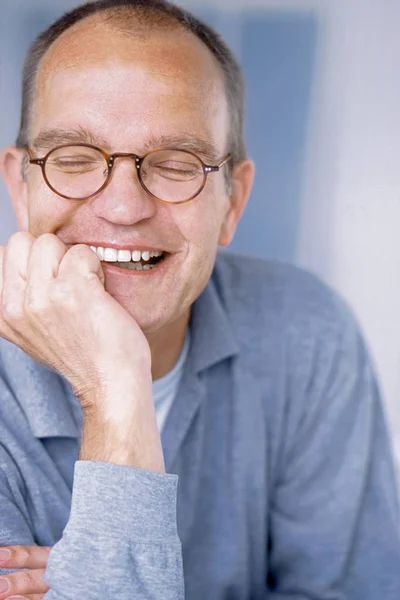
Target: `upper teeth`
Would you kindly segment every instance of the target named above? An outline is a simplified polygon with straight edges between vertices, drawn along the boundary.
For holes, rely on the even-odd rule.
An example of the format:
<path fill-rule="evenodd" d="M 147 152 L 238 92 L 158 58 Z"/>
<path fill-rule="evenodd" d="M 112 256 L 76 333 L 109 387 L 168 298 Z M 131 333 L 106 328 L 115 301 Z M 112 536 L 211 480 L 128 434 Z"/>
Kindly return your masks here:
<path fill-rule="evenodd" d="M 162 256 L 163 252 L 158 250 L 145 251 L 137 250 L 132 251 L 123 249 L 121 251 L 114 248 L 109 248 L 90 246 L 90 247 L 98 256 L 101 261 L 108 262 L 139 262 L 142 260 L 146 262 L 150 260 L 150 258 Z"/>

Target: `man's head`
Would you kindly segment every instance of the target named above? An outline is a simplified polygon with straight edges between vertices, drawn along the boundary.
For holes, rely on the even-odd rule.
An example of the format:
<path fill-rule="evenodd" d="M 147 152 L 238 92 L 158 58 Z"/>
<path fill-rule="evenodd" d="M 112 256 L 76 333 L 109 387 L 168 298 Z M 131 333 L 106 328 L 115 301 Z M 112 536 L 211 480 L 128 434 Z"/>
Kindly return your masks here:
<path fill-rule="evenodd" d="M 212 270 L 218 245 L 227 246 L 231 240 L 250 191 L 253 177 L 253 165 L 247 160 L 243 136 L 243 86 L 239 68 L 229 50 L 213 31 L 177 7 L 158 0 L 107 0 L 88 4 L 67 15 L 40 36 L 31 49 L 25 66 L 22 120 L 16 148 L 8 148 L 2 154 L 2 171 L 9 188 L 20 227 L 37 236 L 50 231 L 68 244 L 84 243 L 97 247 L 163 251 L 165 259 L 152 270 L 137 271 L 114 266 L 105 266 L 107 290 L 134 316 L 145 331 L 155 331 L 184 317 L 205 286 Z M 46 186 L 40 167 L 28 163 L 26 149 L 30 149 L 31 157 L 40 158 L 59 145 L 84 143 L 96 146 L 108 154 L 119 152 L 142 156 L 157 148 L 171 147 L 191 150 L 207 165 L 217 165 L 224 156 L 231 154 L 231 161 L 219 171 L 208 175 L 205 187 L 197 197 L 185 204 L 165 204 L 148 194 L 139 184 L 134 159 L 116 159 L 109 185 L 98 194 L 87 200 L 66 200 Z M 156 164 L 161 169 L 182 169 L 182 164 Z"/>

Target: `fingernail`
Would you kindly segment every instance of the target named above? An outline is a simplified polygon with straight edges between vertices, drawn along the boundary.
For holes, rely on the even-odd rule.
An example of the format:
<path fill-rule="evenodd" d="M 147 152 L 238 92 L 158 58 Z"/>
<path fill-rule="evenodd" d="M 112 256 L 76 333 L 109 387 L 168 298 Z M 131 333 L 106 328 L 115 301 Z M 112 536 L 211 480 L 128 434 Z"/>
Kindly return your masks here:
<path fill-rule="evenodd" d="M 5 562 L 11 558 L 11 554 L 10 550 L 4 549 L 0 549 L 0 562 Z"/>
<path fill-rule="evenodd" d="M 10 587 L 10 585 L 8 579 L 4 578 L 0 578 L 0 592 L 1 594 L 6 592 L 9 591 Z"/>

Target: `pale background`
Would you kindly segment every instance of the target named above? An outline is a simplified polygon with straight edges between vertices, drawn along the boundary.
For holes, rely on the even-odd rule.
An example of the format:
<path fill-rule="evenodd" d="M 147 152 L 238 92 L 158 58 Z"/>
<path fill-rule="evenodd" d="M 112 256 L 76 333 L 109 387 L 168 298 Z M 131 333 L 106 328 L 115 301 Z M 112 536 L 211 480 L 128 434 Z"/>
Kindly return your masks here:
<path fill-rule="evenodd" d="M 344 295 L 356 312 L 369 342 L 383 389 L 399 467 L 400 463 L 400 322 L 398 315 L 400 300 L 400 36 L 400 0 L 182 0 L 182 4 L 192 9 L 218 28 L 236 52 L 244 67 L 248 85 L 248 146 L 258 168 L 257 186 L 234 245 L 235 249 L 253 255 L 276 258 L 305 266 L 317 273 Z M 0 0 L 0 147 L 14 141 L 17 129 L 21 64 L 25 49 L 36 33 L 64 10 L 78 4 L 72 0 Z M 4 242 L 15 227 L 6 192 L 0 182 L 0 243 Z"/>

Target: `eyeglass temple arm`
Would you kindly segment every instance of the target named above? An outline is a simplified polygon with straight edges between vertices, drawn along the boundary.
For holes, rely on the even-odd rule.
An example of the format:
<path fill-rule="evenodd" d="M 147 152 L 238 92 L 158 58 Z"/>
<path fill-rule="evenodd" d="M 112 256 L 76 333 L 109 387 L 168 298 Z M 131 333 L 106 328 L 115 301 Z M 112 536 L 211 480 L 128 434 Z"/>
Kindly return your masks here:
<path fill-rule="evenodd" d="M 208 173 L 213 172 L 217 172 L 224 166 L 225 166 L 232 157 L 230 153 L 227 157 L 222 160 L 222 162 L 215 166 L 210 165 L 206 165 L 205 168 L 206 172 Z"/>

